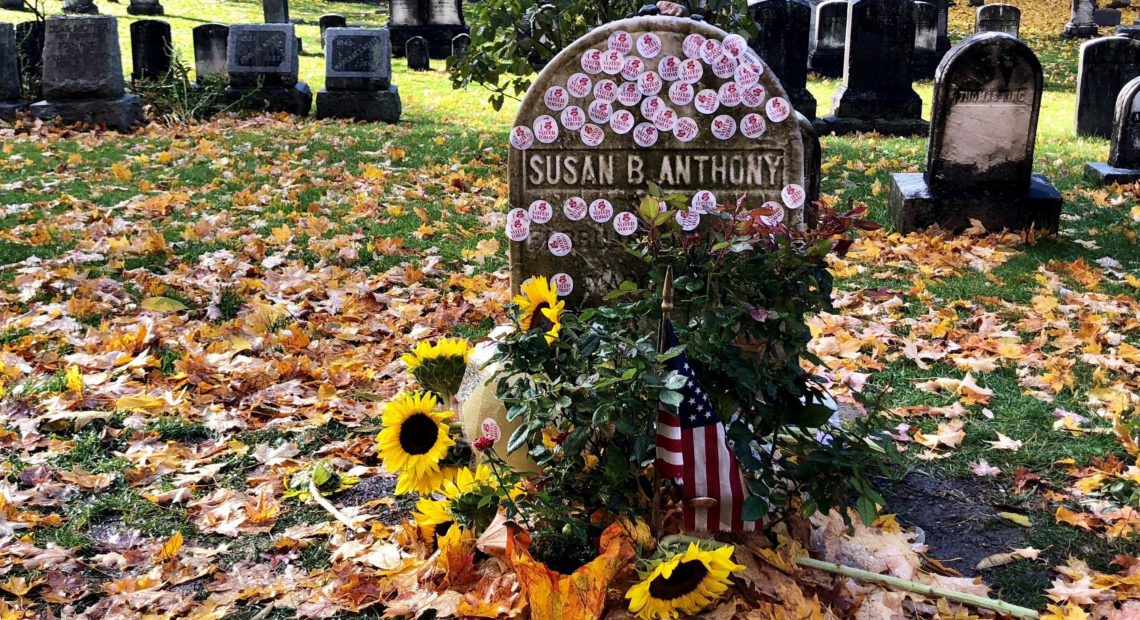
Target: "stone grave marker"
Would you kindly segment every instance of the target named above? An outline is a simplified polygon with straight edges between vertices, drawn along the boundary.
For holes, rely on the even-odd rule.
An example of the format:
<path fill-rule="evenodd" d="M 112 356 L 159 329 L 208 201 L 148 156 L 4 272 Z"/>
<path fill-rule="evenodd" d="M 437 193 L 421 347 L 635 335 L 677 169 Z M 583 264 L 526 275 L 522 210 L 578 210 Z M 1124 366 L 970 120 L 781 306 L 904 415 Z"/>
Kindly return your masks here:
<path fill-rule="evenodd" d="M 66 14 L 87 15 L 95 15 L 99 13 L 98 9 L 93 0 L 64 0 L 62 11 Z"/>
<path fill-rule="evenodd" d="M 416 36 L 407 40 L 405 44 L 405 53 L 409 69 L 419 71 L 425 71 L 430 70 L 430 54 L 428 40 L 422 37 Z"/>
<path fill-rule="evenodd" d="M 312 102 L 312 94 L 307 84 L 298 80 L 298 54 L 293 24 L 234 24 L 230 28 L 227 50 L 227 68 L 230 78 L 230 86 L 227 90 L 227 98 L 232 102 L 244 101 L 274 111 L 283 111 L 301 115 L 309 114 Z"/>
<path fill-rule="evenodd" d="M 820 4 L 817 9 L 815 37 L 815 48 L 810 52 L 809 65 L 811 70 L 826 77 L 841 77 L 843 72 L 848 11 L 848 0 L 829 0 Z"/>
<path fill-rule="evenodd" d="M 1099 27 L 1101 26 L 1114 27 L 1121 25 L 1122 19 L 1122 14 L 1120 10 L 1109 8 L 1102 9 L 1098 8 L 1094 10 L 1093 19 L 1094 23 Z"/>
<path fill-rule="evenodd" d="M 156 20 L 140 20 L 132 23 L 130 27 L 133 66 L 132 77 L 135 81 L 145 79 L 155 80 L 159 78 L 168 72 L 171 66 L 173 52 L 171 30 L 170 26 L 167 22 Z"/>
<path fill-rule="evenodd" d="M 914 50 L 915 26 L 913 3 L 909 0 L 852 0 L 849 5 L 845 50 L 845 66 L 843 84 L 833 95 L 830 115 L 823 117 L 817 125 L 821 133 L 845 134 L 860 131 L 875 131 L 895 135 L 915 135 L 927 132 L 928 124 L 921 119 L 922 101 L 912 86 L 911 64 Z"/>
<path fill-rule="evenodd" d="M 469 34 L 469 28 L 465 22 L 462 7 L 462 0 L 389 0 L 389 21 L 388 25 L 391 35 L 393 50 L 397 56 L 407 56 L 406 44 L 412 37 L 419 37 L 425 40 L 428 46 L 429 57 L 433 59 L 446 59 L 453 54 L 452 44 L 455 37 L 461 34 Z"/>
<path fill-rule="evenodd" d="M 0 120 L 9 122 L 13 120 L 16 114 L 27 106 L 21 99 L 21 83 L 17 58 L 18 50 L 14 25 L 9 23 L 0 23 Z"/>
<path fill-rule="evenodd" d="M 698 228 L 704 211 L 743 200 L 746 208 L 771 207 L 773 218 L 793 228 L 802 226 L 805 201 L 804 150 L 799 122 L 777 77 L 739 35 L 731 35 L 704 22 L 675 17 L 655 16 L 630 18 L 600 26 L 567 47 L 544 68 L 525 95 L 510 133 L 509 180 L 510 211 L 506 219 L 513 291 L 532 275 L 552 278 L 572 308 L 595 304 L 626 280 L 642 280 L 645 266 L 625 252 L 625 242 L 645 226 L 636 213 L 650 183 L 690 198 L 690 209 L 677 215 L 677 224 L 687 230 Z"/>
<path fill-rule="evenodd" d="M 1096 8 L 1095 0 L 1071 0 L 1071 12 L 1069 21 L 1065 25 L 1062 36 L 1070 38 L 1085 38 L 1098 36 L 1098 27 L 1094 20 L 1094 16 Z"/>
<path fill-rule="evenodd" d="M 326 75 L 325 88 L 317 93 L 317 118 L 351 118 L 364 121 L 398 122 L 401 114 L 401 101 L 397 87 L 391 83 L 391 46 L 388 29 L 330 28 L 326 34 Z"/>
<path fill-rule="evenodd" d="M 990 32 L 970 35 L 952 48 L 938 68 L 925 173 L 894 173 L 890 197 L 890 212 L 897 229 L 904 233 L 935 224 L 946 230 L 959 231 L 969 227 L 975 218 L 989 230 L 1057 229 L 1062 203 L 1060 194 L 1043 174 L 1033 174 L 1033 157 L 1043 82 L 1041 65 L 1032 50 L 1023 42 L 1009 34 Z"/>
<path fill-rule="evenodd" d="M 25 92 L 29 94 L 29 99 L 38 100 L 42 95 L 43 56 L 46 32 L 46 23 L 39 21 L 29 21 L 16 24 L 15 30 L 18 52 L 18 60 L 19 72 Z"/>
<path fill-rule="evenodd" d="M 1090 162 L 1086 165 L 1085 177 L 1090 181 L 1099 184 L 1126 184 L 1140 181 L 1140 76 L 1128 82 L 1121 90 L 1116 101 L 1113 132 L 1111 138 L 1108 163 Z"/>
<path fill-rule="evenodd" d="M 195 27 L 192 32 L 194 49 L 196 74 L 199 79 L 203 76 L 209 74 L 226 74 L 227 55 L 229 32 L 229 25 L 217 23 L 210 23 Z"/>
<path fill-rule="evenodd" d="M 46 24 L 43 77 L 43 100 L 32 104 L 29 109 L 36 118 L 50 120 L 59 117 L 66 123 L 85 122 L 125 131 L 134 123 L 142 120 L 141 101 L 137 94 L 124 94 L 125 82 L 122 67 L 116 18 L 109 16 L 66 17 L 48 17 Z"/>
<path fill-rule="evenodd" d="M 23 0 L 0 0 L 0 9 L 17 10 L 22 10 L 24 7 Z"/>
<path fill-rule="evenodd" d="M 937 10 L 937 37 L 936 50 L 939 63 L 946 53 L 951 47 L 951 42 L 948 33 L 948 19 L 949 6 L 957 4 L 952 0 L 934 0 Z"/>
<path fill-rule="evenodd" d="M 347 27 L 347 23 L 346 19 L 343 15 L 335 14 L 325 14 L 320 17 L 318 21 L 320 31 L 321 43 L 323 48 L 326 43 L 326 31 L 331 28 L 343 28 Z"/>
<path fill-rule="evenodd" d="M 288 0 L 262 0 L 264 22 L 267 24 L 285 24 L 290 23 Z"/>
<path fill-rule="evenodd" d="M 778 76 L 794 108 L 809 118 L 814 119 L 816 114 L 816 100 L 806 87 L 807 81 L 808 49 L 810 35 L 809 28 L 812 9 L 807 0 L 760 0 L 749 5 L 749 11 L 759 31 L 759 35 L 751 44 L 752 48 Z"/>
<path fill-rule="evenodd" d="M 913 5 L 915 21 L 914 52 L 912 62 L 913 77 L 917 79 L 932 79 L 939 60 L 937 50 L 937 24 L 938 16 L 936 6 L 929 2 L 915 1 Z"/>
<path fill-rule="evenodd" d="M 812 10 L 809 25 L 809 52 L 815 49 L 816 42 L 815 40 L 816 24 L 818 12 L 818 7 L 824 0 L 808 0 Z"/>
<path fill-rule="evenodd" d="M 1114 106 L 1120 90 L 1130 79 L 1140 75 L 1140 41 L 1123 37 L 1114 36 L 1094 39 L 1081 44 L 1078 71 L 1075 127 L 1078 134 L 1095 136 L 1108 139 L 1112 133 Z"/>
<path fill-rule="evenodd" d="M 803 164 L 805 179 L 804 188 L 807 195 L 804 210 L 804 222 L 807 227 L 814 227 L 817 220 L 817 208 L 815 202 L 820 199 L 822 174 L 822 152 L 820 140 L 814 129 L 812 122 L 805 116 L 797 112 L 797 118 L 800 128 L 803 147 Z"/>
<path fill-rule="evenodd" d="M 131 0 L 127 10 L 128 14 L 133 15 L 160 16 L 164 14 L 164 9 L 159 0 Z"/>
<path fill-rule="evenodd" d="M 469 34 L 465 33 L 461 33 L 452 39 L 452 51 L 451 55 L 456 58 L 462 58 L 466 56 L 469 47 L 471 43 L 471 38 Z"/>
<path fill-rule="evenodd" d="M 1140 40 L 1140 20 L 1136 20 L 1132 25 L 1126 25 L 1118 26 L 1115 30 L 1116 35 L 1125 37 L 1136 40 Z"/>
<path fill-rule="evenodd" d="M 975 28 L 975 33 L 988 32 L 1003 32 L 1019 38 L 1021 10 L 1013 5 L 1005 4 L 990 4 L 979 8 L 976 13 Z"/>

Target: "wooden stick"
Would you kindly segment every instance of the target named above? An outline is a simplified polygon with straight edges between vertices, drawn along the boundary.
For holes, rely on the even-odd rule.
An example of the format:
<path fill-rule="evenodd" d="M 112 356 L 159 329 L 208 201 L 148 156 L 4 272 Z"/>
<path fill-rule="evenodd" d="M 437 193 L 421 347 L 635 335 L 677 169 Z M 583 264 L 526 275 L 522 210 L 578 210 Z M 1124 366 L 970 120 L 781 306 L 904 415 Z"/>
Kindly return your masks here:
<path fill-rule="evenodd" d="M 361 533 L 366 530 L 351 520 L 323 497 L 312 479 L 309 480 L 309 491 L 311 496 L 315 499 L 317 503 L 339 521 L 356 533 Z"/>
<path fill-rule="evenodd" d="M 668 327 L 673 306 L 673 299 L 674 295 L 672 266 L 668 266 L 665 275 L 662 292 L 662 302 L 661 306 L 662 316 L 659 329 L 658 352 L 660 354 L 666 351 Z M 661 503 L 662 499 L 662 480 L 659 467 L 655 462 L 653 482 L 653 502 L 651 512 L 651 527 L 655 537 L 660 538 L 662 531 Z"/>

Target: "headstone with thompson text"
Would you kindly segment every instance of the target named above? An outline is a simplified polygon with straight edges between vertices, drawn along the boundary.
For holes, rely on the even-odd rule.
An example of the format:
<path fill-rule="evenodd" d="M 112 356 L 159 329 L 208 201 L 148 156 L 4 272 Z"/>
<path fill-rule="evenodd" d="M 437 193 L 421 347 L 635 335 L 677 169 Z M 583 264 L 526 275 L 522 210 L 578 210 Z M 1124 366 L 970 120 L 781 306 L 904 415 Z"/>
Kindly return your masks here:
<path fill-rule="evenodd" d="M 349 118 L 364 121 L 398 122 L 401 114 L 401 102 L 397 87 L 391 83 L 391 47 L 388 29 L 330 28 L 326 33 L 326 73 L 325 88 L 317 93 L 317 118 Z"/>
<path fill-rule="evenodd" d="M 1107 163 L 1091 162 L 1086 165 L 1085 178 L 1097 184 L 1126 184 L 1140 181 L 1140 76 L 1128 82 L 1121 90 L 1116 101 L 1113 131 L 1110 140 L 1110 151 Z"/>
<path fill-rule="evenodd" d="M 298 80 L 299 64 L 294 25 L 274 23 L 270 24 L 234 24 L 230 28 L 227 50 L 227 68 L 230 78 L 230 86 L 227 90 L 227 98 L 232 102 L 243 102 L 272 111 L 282 111 L 300 115 L 308 114 L 312 104 L 312 94 L 307 84 Z"/>
<path fill-rule="evenodd" d="M 1094 39 L 1081 44 L 1078 69 L 1075 128 L 1078 134 L 1095 136 L 1108 139 L 1112 133 L 1114 108 L 1120 89 L 1134 77 L 1140 76 L 1140 41 L 1117 36 Z"/>

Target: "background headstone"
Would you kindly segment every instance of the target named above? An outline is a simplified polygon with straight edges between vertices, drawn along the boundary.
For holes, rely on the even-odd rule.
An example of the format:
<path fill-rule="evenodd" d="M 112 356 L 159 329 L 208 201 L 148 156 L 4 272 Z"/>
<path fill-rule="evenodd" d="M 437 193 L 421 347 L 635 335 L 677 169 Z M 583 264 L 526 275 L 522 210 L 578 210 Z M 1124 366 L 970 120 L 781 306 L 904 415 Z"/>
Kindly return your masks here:
<path fill-rule="evenodd" d="M 318 23 L 319 23 L 321 42 L 322 47 L 326 45 L 326 31 L 331 28 L 343 28 L 347 26 L 347 21 L 343 15 L 335 14 L 325 14 L 320 17 Z"/>
<path fill-rule="evenodd" d="M 292 24 L 236 24 L 231 26 L 227 48 L 227 68 L 230 78 L 230 86 L 227 90 L 227 98 L 232 102 L 245 102 L 251 105 L 256 104 L 267 110 L 287 112 L 302 115 L 308 114 L 312 104 L 312 93 L 305 83 L 298 80 L 298 60 L 297 41 Z"/>
<path fill-rule="evenodd" d="M 464 24 L 464 19 L 462 11 L 461 0 L 429 0 L 429 19 L 428 23 L 433 25 L 460 26 Z"/>
<path fill-rule="evenodd" d="M 398 122 L 401 112 L 401 104 L 398 89 L 391 82 L 391 44 L 388 29 L 330 28 L 326 34 L 326 73 L 325 88 L 317 94 L 317 118 L 351 118 L 364 121 Z"/>
<path fill-rule="evenodd" d="M 1122 20 L 1122 14 L 1119 10 L 1109 8 L 1103 9 L 1098 8 L 1094 10 L 1093 17 L 1094 25 L 1105 27 L 1115 27 L 1120 25 Z"/>
<path fill-rule="evenodd" d="M 456 36 L 469 33 L 463 14 L 462 0 L 388 0 L 389 8 L 389 27 L 394 54 L 399 57 L 406 56 L 406 45 L 409 39 L 417 36 L 427 41 L 429 57 L 433 59 L 446 59 L 453 54 L 452 43 Z"/>
<path fill-rule="evenodd" d="M 166 22 L 157 20 L 141 20 L 133 22 L 130 26 L 133 65 L 132 80 L 149 79 L 158 79 L 168 72 L 171 66 L 173 49 L 170 25 Z"/>
<path fill-rule="evenodd" d="M 724 57 L 724 40 L 736 50 L 744 40 L 702 22 L 681 18 L 658 16 L 627 19 L 600 26 L 565 48 L 537 77 L 522 102 L 511 133 L 508 229 L 512 287 L 516 292 L 523 281 L 535 275 L 553 278 L 571 307 L 595 304 L 626 279 L 641 280 L 646 265 L 624 251 L 626 236 L 645 229 L 636 214 L 650 182 L 694 199 L 685 226 L 700 226 L 703 205 L 734 204 L 743 197 L 745 208 L 774 207 L 789 227 L 801 226 L 805 199 L 802 139 L 799 124 L 774 71 L 765 68 L 745 97 L 732 90 L 733 76 L 717 77 L 713 68 Z M 604 102 L 613 95 L 605 89 L 609 75 L 593 65 L 597 52 L 622 51 L 635 88 L 621 92 L 612 106 Z M 669 69 L 663 79 L 658 71 L 670 58 L 686 59 L 675 77 Z M 740 57 L 763 68 L 761 60 L 744 44 Z M 700 39 L 712 40 L 707 53 L 713 64 L 702 59 Z M 687 51 L 682 43 L 695 34 Z"/>
<path fill-rule="evenodd" d="M 1081 135 L 1090 135 L 1108 139 L 1111 135 L 1115 102 L 1121 89 L 1129 80 L 1140 75 L 1140 41 L 1115 36 L 1099 38 L 1081 44 L 1077 83 L 1076 116 L 1076 132 Z"/>
<path fill-rule="evenodd" d="M 803 146 L 803 164 L 805 180 L 804 186 L 807 196 L 804 209 L 804 215 L 805 225 L 810 228 L 814 227 L 817 221 L 817 209 L 815 202 L 819 200 L 821 195 L 822 165 L 822 150 L 819 138 L 815 131 L 811 121 L 805 116 L 797 112 L 797 120 L 799 124 Z"/>
<path fill-rule="evenodd" d="M 805 0 L 760 0 L 749 5 L 749 12 L 759 31 L 758 37 L 751 42 L 752 49 L 757 52 L 782 83 L 794 108 L 809 118 L 816 118 L 816 100 L 806 87 L 810 31 L 811 5 Z"/>
<path fill-rule="evenodd" d="M 39 100 L 42 96 L 43 57 L 46 31 L 46 23 L 37 20 L 18 23 L 15 28 L 18 52 L 18 64 L 25 97 L 30 100 Z"/>
<path fill-rule="evenodd" d="M 469 47 L 471 43 L 471 38 L 469 34 L 465 33 L 461 33 L 452 39 L 452 56 L 456 58 L 462 58 L 466 56 Z"/>
<path fill-rule="evenodd" d="M 0 23 L 0 120 L 11 121 L 17 112 L 24 107 L 21 97 L 21 83 L 17 59 L 18 51 L 14 25 L 7 23 Z"/>
<path fill-rule="evenodd" d="M 915 21 L 914 50 L 912 63 L 913 77 L 917 79 L 929 79 L 933 78 L 935 70 L 940 59 L 937 52 L 937 24 L 938 16 L 936 6 L 929 2 L 915 1 L 913 5 Z"/>
<path fill-rule="evenodd" d="M 390 26 L 420 26 L 427 25 L 428 21 L 427 6 L 424 0 L 390 0 L 389 7 L 389 20 Z"/>
<path fill-rule="evenodd" d="M 290 23 L 288 0 L 262 0 L 264 21 L 267 24 L 284 23 Z"/>
<path fill-rule="evenodd" d="M 975 33 L 988 32 L 1003 32 L 1019 38 L 1021 10 L 1013 5 L 1005 4 L 991 4 L 979 8 L 976 14 Z"/>
<path fill-rule="evenodd" d="M 407 60 L 409 69 L 419 71 L 423 71 L 430 70 L 430 57 L 428 41 L 424 38 L 419 36 L 408 39 L 405 45 L 405 53 Z"/>
<path fill-rule="evenodd" d="M 949 7 L 957 4 L 952 0 L 933 0 L 938 11 L 937 28 L 937 42 L 936 47 L 939 63 L 951 47 L 951 43 L 948 32 L 948 18 Z"/>
<path fill-rule="evenodd" d="M 229 32 L 229 25 L 215 23 L 199 25 L 193 29 L 193 40 L 196 74 L 199 79 L 203 76 L 209 74 L 224 75 L 227 71 L 226 67 Z"/>
<path fill-rule="evenodd" d="M 817 9 L 815 37 L 815 48 L 811 51 L 809 64 L 812 71 L 827 77 L 840 77 L 843 73 L 848 10 L 848 0 L 829 0 L 820 4 Z"/>
<path fill-rule="evenodd" d="M 1109 158 L 1107 164 L 1091 161 L 1086 167 L 1086 178 L 1099 184 L 1132 183 L 1140 180 L 1140 76 L 1128 82 L 1120 91 L 1116 104 L 1113 132 L 1111 138 Z"/>
<path fill-rule="evenodd" d="M 24 9 L 23 0 L 0 0 L 0 8 L 4 9 L 13 10 L 20 10 Z"/>
<path fill-rule="evenodd" d="M 131 0 L 127 8 L 128 14 L 133 15 L 159 16 L 164 14 L 164 9 L 159 0 Z"/>
<path fill-rule="evenodd" d="M 1095 0 L 1071 0 L 1071 12 L 1069 21 L 1065 25 L 1062 36 L 1073 38 L 1085 38 L 1097 36 L 1098 28 L 1094 20 L 1094 15 L 1096 7 Z"/>
<path fill-rule="evenodd" d="M 1115 30 L 1116 35 L 1125 37 L 1136 40 L 1140 40 L 1140 20 L 1137 20 L 1134 24 L 1127 26 L 1118 26 Z"/>
<path fill-rule="evenodd" d="M 936 224 L 946 230 L 959 231 L 972 225 L 970 219 L 978 219 L 988 230 L 1017 229 L 1057 229 L 1061 207 L 1061 196 L 1043 175 L 1033 173 L 1036 131 L 1043 85 L 1041 64 L 1028 46 L 1009 34 L 989 32 L 971 35 L 952 48 L 937 70 L 925 174 L 903 173 L 893 175 L 889 209 L 896 226 L 902 233 Z"/>
<path fill-rule="evenodd" d="M 99 12 L 94 0 L 64 0 L 62 11 L 66 14 L 93 15 L 98 14 Z"/>

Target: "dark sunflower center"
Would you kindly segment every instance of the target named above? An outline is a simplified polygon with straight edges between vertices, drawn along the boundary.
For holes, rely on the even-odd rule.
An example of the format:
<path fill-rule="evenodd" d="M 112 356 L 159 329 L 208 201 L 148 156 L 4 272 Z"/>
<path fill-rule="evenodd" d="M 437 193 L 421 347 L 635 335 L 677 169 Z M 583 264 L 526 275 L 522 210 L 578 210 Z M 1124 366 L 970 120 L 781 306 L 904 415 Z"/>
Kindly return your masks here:
<path fill-rule="evenodd" d="M 658 575 L 649 585 L 649 592 L 652 597 L 659 600 L 670 600 L 679 598 L 696 590 L 699 585 L 708 574 L 708 570 L 704 563 L 698 560 L 690 560 L 679 564 L 668 579 Z"/>
<path fill-rule="evenodd" d="M 531 320 L 529 328 L 530 330 L 539 329 L 544 332 L 546 332 L 553 328 L 554 324 L 541 311 L 550 307 L 547 302 L 542 302 L 535 307 Z"/>
<path fill-rule="evenodd" d="M 401 448 L 410 455 L 420 455 L 428 453 L 436 443 L 439 433 L 439 429 L 437 423 L 427 415 L 422 413 L 417 413 L 405 420 L 401 426 L 399 438 Z"/>

